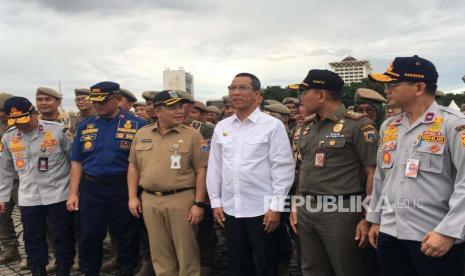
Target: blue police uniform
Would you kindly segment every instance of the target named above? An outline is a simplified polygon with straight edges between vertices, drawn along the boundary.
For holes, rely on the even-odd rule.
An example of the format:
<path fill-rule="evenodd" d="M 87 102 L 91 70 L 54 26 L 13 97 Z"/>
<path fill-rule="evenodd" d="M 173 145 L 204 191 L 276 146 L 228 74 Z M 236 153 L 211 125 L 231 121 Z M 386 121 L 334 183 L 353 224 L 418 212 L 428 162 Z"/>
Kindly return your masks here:
<path fill-rule="evenodd" d="M 138 258 L 138 222 L 130 213 L 128 207 L 127 173 L 129 152 L 133 138 L 137 130 L 145 125 L 144 121 L 126 112 L 121 110 L 114 118 L 109 119 L 98 116 L 88 118 L 79 125 L 74 140 L 71 160 L 82 163 L 82 175 L 79 188 L 80 198 L 80 218 L 81 228 L 79 248 L 80 270 L 86 273 L 98 273 L 102 264 L 102 242 L 106 235 L 108 226 L 117 243 L 117 260 L 119 269 L 131 271 L 137 266 Z"/>

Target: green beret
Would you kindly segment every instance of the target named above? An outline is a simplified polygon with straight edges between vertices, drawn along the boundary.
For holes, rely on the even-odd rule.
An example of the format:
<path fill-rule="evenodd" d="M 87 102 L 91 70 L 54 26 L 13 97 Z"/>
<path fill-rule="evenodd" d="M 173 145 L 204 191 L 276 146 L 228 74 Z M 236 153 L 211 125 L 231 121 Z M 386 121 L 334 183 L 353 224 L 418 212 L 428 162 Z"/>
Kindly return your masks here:
<path fill-rule="evenodd" d="M 291 103 L 298 105 L 299 105 L 300 101 L 298 98 L 292 97 L 287 97 L 283 99 L 282 104 Z"/>
<path fill-rule="evenodd" d="M 195 103 L 195 99 L 194 98 L 190 93 L 180 90 L 175 90 L 179 95 L 182 99 L 186 100 L 190 103 L 194 104 Z"/>
<path fill-rule="evenodd" d="M 12 97 L 14 96 L 8 93 L 0 93 L 0 110 L 3 110 L 4 109 L 4 105 L 6 101 L 7 100 Z"/>
<path fill-rule="evenodd" d="M 356 90 L 355 97 L 355 102 L 356 104 L 360 104 L 364 100 L 372 101 L 381 103 L 385 103 L 387 102 L 385 98 L 376 91 L 371 89 L 364 88 L 360 88 Z"/>
<path fill-rule="evenodd" d="M 133 93 L 126 89 L 120 88 L 119 93 L 122 96 L 126 98 L 129 102 L 133 103 L 137 101 L 137 99 L 135 95 Z"/>
<path fill-rule="evenodd" d="M 81 95 L 83 95 L 90 96 L 91 90 L 87 88 L 76 88 L 75 90 L 75 94 L 76 96 Z"/>
<path fill-rule="evenodd" d="M 221 115 L 221 112 L 219 108 L 213 105 L 211 105 L 207 107 L 207 111 L 210 112 L 215 113 L 219 115 Z"/>
<path fill-rule="evenodd" d="M 142 97 L 147 101 L 153 101 L 154 97 L 160 92 L 158 91 L 145 91 L 142 93 Z"/>
<path fill-rule="evenodd" d="M 265 105 L 264 109 L 270 112 L 273 112 L 281 114 L 286 115 L 290 114 L 290 112 L 289 108 L 284 105 L 280 103 L 276 104 Z"/>
<path fill-rule="evenodd" d="M 62 99 L 62 95 L 57 91 L 53 89 L 45 87 L 38 87 L 36 91 L 36 96 L 39 95 L 43 94 L 46 95 L 51 96 L 57 99 Z"/>

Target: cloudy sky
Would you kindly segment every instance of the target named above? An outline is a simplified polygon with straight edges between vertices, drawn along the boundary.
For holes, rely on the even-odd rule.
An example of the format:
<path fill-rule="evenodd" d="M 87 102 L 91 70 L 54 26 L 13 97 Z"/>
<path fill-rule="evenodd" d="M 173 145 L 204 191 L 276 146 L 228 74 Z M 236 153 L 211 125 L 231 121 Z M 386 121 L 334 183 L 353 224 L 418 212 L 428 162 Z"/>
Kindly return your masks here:
<path fill-rule="evenodd" d="M 263 85 L 285 85 L 302 80 L 310 68 L 329 68 L 328 62 L 341 60 L 349 54 L 358 59 L 368 59 L 375 71 L 383 71 L 395 56 L 406 56 L 417 54 L 434 62 L 440 74 L 439 88 L 447 92 L 465 90 L 461 77 L 465 72 L 465 0 L 436 1 L 432 0 L 389 1 L 363 0 L 330 0 L 326 1 L 306 0 L 223 0 L 12 0 L 0 2 L 0 90 L 33 98 L 37 86 L 57 88 L 60 79 L 65 108 L 73 107 L 73 90 L 77 87 L 86 87 L 103 80 L 116 81 L 139 96 L 143 90 L 161 90 L 163 85 L 163 70 L 167 67 L 174 69 L 183 67 L 194 75 L 195 95 L 200 100 L 218 98 L 226 93 L 226 87 L 236 73 L 244 71 L 255 73 L 262 81 Z"/>

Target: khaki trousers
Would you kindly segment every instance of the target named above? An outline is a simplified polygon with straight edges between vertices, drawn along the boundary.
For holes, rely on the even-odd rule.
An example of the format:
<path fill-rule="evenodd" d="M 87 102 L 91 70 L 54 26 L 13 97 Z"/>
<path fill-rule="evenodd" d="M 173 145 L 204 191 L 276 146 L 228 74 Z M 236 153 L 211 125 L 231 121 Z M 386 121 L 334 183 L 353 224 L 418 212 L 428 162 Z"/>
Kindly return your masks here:
<path fill-rule="evenodd" d="M 190 225 L 187 218 L 191 209 L 194 198 L 195 190 L 188 190 L 180 193 L 164 196 L 156 196 L 144 192 L 141 197 L 142 201 L 143 216 L 146 226 L 148 232 L 152 262 L 157 276 L 172 276 L 177 275 L 200 276 L 201 269 L 199 248 L 196 237 L 196 227 Z"/>

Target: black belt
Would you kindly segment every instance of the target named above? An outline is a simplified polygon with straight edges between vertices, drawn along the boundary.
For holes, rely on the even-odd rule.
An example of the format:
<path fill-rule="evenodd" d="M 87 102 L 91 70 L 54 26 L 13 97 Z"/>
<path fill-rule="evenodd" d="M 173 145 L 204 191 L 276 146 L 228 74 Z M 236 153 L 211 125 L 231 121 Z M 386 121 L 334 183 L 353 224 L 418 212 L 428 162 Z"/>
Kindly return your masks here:
<path fill-rule="evenodd" d="M 352 197 L 357 196 L 361 196 L 365 195 L 361 192 L 357 193 L 339 195 L 323 194 L 318 194 L 303 192 L 300 193 L 304 196 L 316 197 L 314 198 L 321 197 L 335 197 L 337 200 L 340 196 L 344 200 L 350 199 Z"/>
<path fill-rule="evenodd" d="M 127 176 L 126 174 L 117 176 L 99 177 L 93 176 L 88 174 L 84 174 L 83 177 L 88 181 L 96 183 L 105 184 L 111 184 L 117 182 L 126 182 L 127 180 Z"/>
<path fill-rule="evenodd" d="M 158 196 L 165 196 L 174 194 L 182 192 L 188 190 L 195 189 L 192 187 L 188 188 L 184 188 L 170 191 L 158 192 L 151 191 L 144 189 L 144 190 L 146 193 Z"/>

